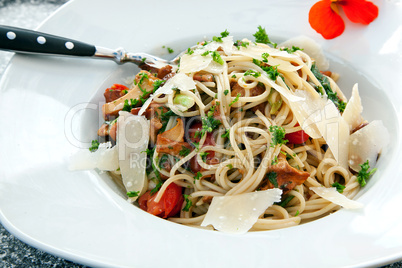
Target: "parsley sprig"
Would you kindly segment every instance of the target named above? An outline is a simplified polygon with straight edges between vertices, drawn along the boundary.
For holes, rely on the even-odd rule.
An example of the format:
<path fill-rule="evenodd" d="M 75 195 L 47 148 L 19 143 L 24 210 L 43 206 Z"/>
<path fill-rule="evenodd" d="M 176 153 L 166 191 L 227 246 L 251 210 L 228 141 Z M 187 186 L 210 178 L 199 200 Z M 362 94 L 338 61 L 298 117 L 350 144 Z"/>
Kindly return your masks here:
<path fill-rule="evenodd" d="M 375 168 L 370 171 L 369 172 L 370 167 L 368 159 L 366 162 L 360 165 L 361 169 L 358 173 L 357 176 L 357 180 L 361 187 L 363 187 L 366 185 L 366 181 L 375 171 L 376 173 L 377 168 Z"/>
<path fill-rule="evenodd" d="M 183 194 L 186 204 L 184 208 L 181 210 L 188 212 L 189 210 L 192 206 L 193 205 L 191 200 L 189 199 L 189 195 L 184 194 L 184 196 Z"/>
<path fill-rule="evenodd" d="M 216 106 L 217 105 L 213 105 L 208 112 L 206 117 L 202 117 L 201 119 L 202 123 L 202 128 L 201 130 L 196 132 L 194 136 L 196 138 L 199 136 L 203 137 L 207 132 L 211 133 L 214 130 L 221 124 L 220 120 L 214 118 L 214 113 Z"/>
<path fill-rule="evenodd" d="M 229 105 L 229 107 L 233 105 L 234 103 L 238 102 L 241 95 L 242 94 L 238 93 L 237 94 L 235 98 Z"/>
<path fill-rule="evenodd" d="M 250 43 L 246 41 L 236 40 L 238 41 L 234 42 L 234 46 L 237 47 L 237 48 L 239 51 L 241 47 L 247 48 L 250 44 Z"/>
<path fill-rule="evenodd" d="M 202 173 L 201 172 L 197 172 L 194 177 L 194 184 L 196 180 L 200 180 L 202 176 Z"/>
<path fill-rule="evenodd" d="M 98 140 L 92 140 L 91 143 L 91 147 L 89 147 L 89 151 L 93 152 L 97 151 L 100 144 Z"/>
<path fill-rule="evenodd" d="M 275 126 L 271 126 L 270 125 L 269 130 L 272 134 L 272 143 L 271 141 L 270 147 L 274 147 L 277 145 L 282 145 L 287 143 L 288 141 L 289 140 L 285 140 L 285 135 L 286 133 L 284 128 L 283 127 Z"/>
<path fill-rule="evenodd" d="M 280 48 L 281 51 L 285 51 L 289 53 L 290 54 L 291 54 L 298 50 L 304 50 L 300 48 L 295 46 L 292 46 L 292 48 L 286 48 L 288 47 L 282 48 Z"/>
<path fill-rule="evenodd" d="M 260 77 L 261 75 L 261 73 L 250 69 L 248 70 L 244 73 L 244 76 L 252 76 L 256 78 Z"/>
<path fill-rule="evenodd" d="M 206 56 L 210 54 L 211 54 L 213 61 L 217 62 L 218 64 L 223 65 L 224 63 L 224 61 L 219 53 L 220 52 L 214 51 L 207 51 L 200 55 L 202 56 Z"/>
<path fill-rule="evenodd" d="M 338 182 L 334 182 L 331 186 L 336 188 L 336 189 L 339 193 L 343 193 L 343 191 L 345 188 L 346 187 Z"/>
<path fill-rule="evenodd" d="M 255 37 L 255 41 L 258 43 L 270 44 L 271 45 L 275 48 L 277 47 L 277 43 L 271 42 L 266 32 L 265 28 L 263 28 L 260 26 L 258 26 L 258 30 L 257 31 L 253 36 Z"/>
<path fill-rule="evenodd" d="M 139 195 L 139 191 L 130 191 L 126 193 L 128 197 L 137 197 Z"/>
<path fill-rule="evenodd" d="M 125 101 L 124 99 L 124 104 L 122 110 L 124 111 L 131 112 L 131 109 L 136 107 L 138 105 L 139 101 L 138 99 L 129 99 L 131 100 L 126 99 Z"/>
<path fill-rule="evenodd" d="M 190 152 L 191 154 L 191 150 L 188 148 L 182 145 L 182 149 L 180 150 L 179 155 L 185 157 L 183 156 L 187 156 Z"/>
<path fill-rule="evenodd" d="M 229 36 L 229 32 L 226 30 L 223 32 L 221 32 L 221 36 L 219 37 L 215 36 L 213 37 L 213 41 L 221 43 L 223 42 L 222 38 Z"/>
<path fill-rule="evenodd" d="M 266 64 L 266 63 L 256 59 L 253 59 L 253 63 L 255 64 L 265 71 L 270 79 L 275 81 L 276 79 L 280 74 L 278 70 L 277 71 L 277 66 L 271 66 Z"/>

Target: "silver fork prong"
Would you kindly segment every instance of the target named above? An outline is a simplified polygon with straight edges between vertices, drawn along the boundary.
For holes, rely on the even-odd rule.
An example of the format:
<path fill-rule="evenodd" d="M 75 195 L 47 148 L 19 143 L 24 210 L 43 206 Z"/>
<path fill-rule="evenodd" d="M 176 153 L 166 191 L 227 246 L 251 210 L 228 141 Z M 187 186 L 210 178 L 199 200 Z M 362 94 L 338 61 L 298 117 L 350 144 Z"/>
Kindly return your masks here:
<path fill-rule="evenodd" d="M 95 46 L 96 50 L 94 56 L 92 56 L 96 58 L 111 59 L 118 63 L 124 63 L 129 62 L 134 63 L 138 65 L 145 63 L 154 66 L 159 66 L 163 65 L 170 64 L 176 65 L 178 63 L 179 57 L 177 57 L 170 61 L 145 53 L 132 53 L 128 52 L 122 48 L 115 49 L 115 50 L 103 47 Z"/>

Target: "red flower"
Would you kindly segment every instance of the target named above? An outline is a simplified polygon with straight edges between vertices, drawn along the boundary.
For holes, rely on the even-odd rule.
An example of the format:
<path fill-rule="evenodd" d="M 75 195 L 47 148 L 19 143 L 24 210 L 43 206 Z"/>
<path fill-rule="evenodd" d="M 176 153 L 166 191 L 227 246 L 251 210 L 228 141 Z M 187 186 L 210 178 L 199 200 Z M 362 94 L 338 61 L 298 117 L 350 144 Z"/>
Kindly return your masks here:
<path fill-rule="evenodd" d="M 309 13 L 309 22 L 312 28 L 322 35 L 326 39 L 332 39 L 342 34 L 345 28 L 344 22 L 342 18 L 339 14 L 339 7 L 342 7 L 344 12 L 350 21 L 367 25 L 373 21 L 378 15 L 378 7 L 371 2 L 364 0 L 321 0 L 313 5 Z"/>

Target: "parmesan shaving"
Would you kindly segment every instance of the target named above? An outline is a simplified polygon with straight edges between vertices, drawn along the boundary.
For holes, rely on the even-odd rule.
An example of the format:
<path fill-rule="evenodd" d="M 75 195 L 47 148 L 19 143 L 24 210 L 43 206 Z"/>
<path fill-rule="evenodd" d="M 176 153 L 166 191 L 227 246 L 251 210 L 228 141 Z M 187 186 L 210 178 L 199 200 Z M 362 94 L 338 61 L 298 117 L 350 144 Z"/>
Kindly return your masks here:
<path fill-rule="evenodd" d="M 319 97 L 315 97 L 309 92 L 302 90 L 296 90 L 295 95 L 305 99 L 303 101 L 293 102 L 289 102 L 293 113 L 296 117 L 302 128 L 310 137 L 315 138 L 323 137 L 327 143 L 335 159 L 342 167 L 347 168 L 348 166 L 349 127 L 345 120 L 342 117 L 333 102 L 325 98 Z"/>
<path fill-rule="evenodd" d="M 350 99 L 346 106 L 346 107 L 342 115 L 342 116 L 349 126 L 349 130 L 351 131 L 363 123 L 363 119 L 361 115 L 363 109 L 358 89 L 358 84 L 355 84 L 352 90 L 352 94 Z"/>
<path fill-rule="evenodd" d="M 145 152 L 148 146 L 149 138 L 149 122 L 145 117 L 141 116 L 133 115 L 127 112 L 121 111 L 119 113 L 117 135 L 117 145 L 119 152 L 119 162 L 122 180 L 127 192 L 136 192 L 137 196 L 129 197 L 130 202 L 134 202 L 138 196 L 144 193 L 147 188 L 146 165 L 147 156 Z"/>
<path fill-rule="evenodd" d="M 182 73 L 178 73 L 166 82 L 167 83 L 158 89 L 157 89 L 155 93 L 151 95 L 143 105 L 140 110 L 138 114 L 138 115 L 142 115 L 155 97 L 157 97 L 163 94 L 168 95 L 173 94 L 173 90 L 176 89 L 180 89 L 180 91 L 187 91 L 193 89 L 197 88 L 196 87 L 194 80 Z"/>
<path fill-rule="evenodd" d="M 180 60 L 180 65 L 179 72 L 182 73 L 194 73 L 204 69 L 205 68 L 212 62 L 212 58 L 210 55 L 204 56 L 199 55 L 201 54 L 195 54 L 195 53 L 191 55 L 187 54 L 183 55 Z"/>
<path fill-rule="evenodd" d="M 338 192 L 335 187 L 328 188 L 324 187 L 310 187 L 310 191 L 311 190 L 321 197 L 333 203 L 341 206 L 345 208 L 346 209 L 355 209 L 362 208 L 363 206 L 364 205 L 356 201 L 350 199 Z"/>
<path fill-rule="evenodd" d="M 378 156 L 380 154 L 384 147 L 388 145 L 389 141 L 389 133 L 380 120 L 374 120 L 366 126 L 358 130 L 351 135 L 350 134 L 349 149 L 349 164 L 350 168 L 357 172 L 362 168 L 359 166 L 368 160 L 371 167 L 373 167 L 376 165 Z"/>
<path fill-rule="evenodd" d="M 95 152 L 91 152 L 87 149 L 83 149 L 77 152 L 71 159 L 69 167 L 70 170 L 90 170 L 96 168 L 102 171 L 114 171 L 119 168 L 118 155 L 118 151 L 116 146 L 112 147 L 111 141 L 104 143 L 100 143 L 98 148 Z"/>
<path fill-rule="evenodd" d="M 204 226 L 213 225 L 215 229 L 226 233 L 237 234 L 241 234 L 245 233 L 250 229 L 265 210 L 275 202 L 279 202 L 281 198 L 282 190 L 275 188 L 276 189 L 271 189 L 236 195 L 220 196 L 215 196 L 212 200 L 212 202 L 201 225 Z"/>

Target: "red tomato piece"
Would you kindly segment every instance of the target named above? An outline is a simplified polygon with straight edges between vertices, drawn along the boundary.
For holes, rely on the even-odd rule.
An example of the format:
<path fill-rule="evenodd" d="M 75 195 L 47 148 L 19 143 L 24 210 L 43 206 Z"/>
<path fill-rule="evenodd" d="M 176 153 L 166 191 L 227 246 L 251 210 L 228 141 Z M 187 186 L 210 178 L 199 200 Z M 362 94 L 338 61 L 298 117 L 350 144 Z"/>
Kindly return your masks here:
<path fill-rule="evenodd" d="M 161 198 L 159 202 L 155 202 L 155 200 L 157 193 L 151 195 L 151 191 L 148 191 L 139 198 L 138 202 L 141 208 L 149 213 L 160 217 L 165 218 L 171 217 L 177 214 L 180 210 L 182 206 L 184 199 L 182 193 L 182 188 L 174 183 L 171 183 L 166 189 Z"/>
<path fill-rule="evenodd" d="M 286 134 L 285 137 L 286 140 L 288 140 L 288 143 L 295 144 L 301 144 L 308 140 L 309 139 L 309 135 L 307 134 L 302 130 L 295 132 Z M 299 126 L 298 122 L 295 126 Z"/>
<path fill-rule="evenodd" d="M 108 88 L 106 89 L 104 93 L 104 95 L 106 102 L 111 102 L 123 96 L 128 92 L 129 88 L 123 85 L 119 84 L 115 84 Z"/>
<path fill-rule="evenodd" d="M 106 89 L 110 91 L 116 90 L 114 91 L 130 90 L 129 89 L 127 86 L 119 84 L 113 84 L 110 88 Z"/>

